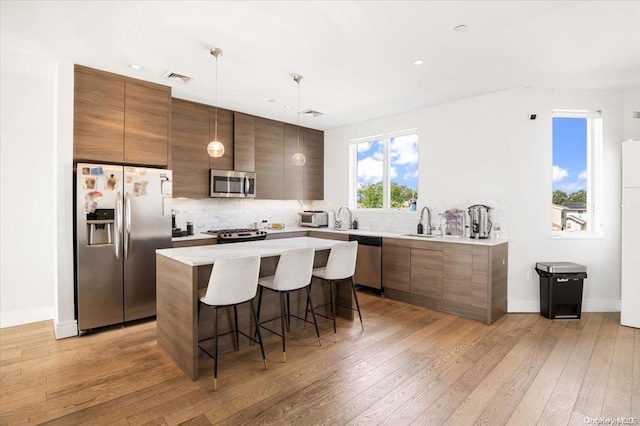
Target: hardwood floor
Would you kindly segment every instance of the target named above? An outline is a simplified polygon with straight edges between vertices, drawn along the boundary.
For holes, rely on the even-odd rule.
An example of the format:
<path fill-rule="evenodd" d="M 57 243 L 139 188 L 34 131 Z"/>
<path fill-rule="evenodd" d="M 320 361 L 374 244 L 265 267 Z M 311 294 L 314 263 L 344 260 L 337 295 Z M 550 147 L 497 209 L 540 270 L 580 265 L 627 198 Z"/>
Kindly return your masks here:
<path fill-rule="evenodd" d="M 361 333 L 359 322 L 339 321 L 338 342 L 333 342 L 331 321 L 321 320 L 322 347 L 318 345 L 313 329 L 293 322 L 291 336 L 287 341 L 287 363 L 282 363 L 280 338 L 264 332 L 269 369 L 264 371 L 259 349 L 242 340 L 239 353 L 228 349 L 220 357 L 217 392 L 213 392 L 212 361 L 201 352 L 201 380 L 191 382 L 157 346 L 155 321 L 148 321 L 69 339 L 55 340 L 50 321 L 0 330 L 0 425 L 49 423 L 64 425 L 81 424 L 138 425 L 281 424 L 304 425 L 380 424 L 385 425 L 466 424 L 584 424 L 585 417 L 597 418 L 640 417 L 640 330 L 620 326 L 618 313 L 584 313 L 581 321 L 551 321 L 537 314 L 507 314 L 492 325 L 445 314 L 360 292 L 365 328 Z"/>

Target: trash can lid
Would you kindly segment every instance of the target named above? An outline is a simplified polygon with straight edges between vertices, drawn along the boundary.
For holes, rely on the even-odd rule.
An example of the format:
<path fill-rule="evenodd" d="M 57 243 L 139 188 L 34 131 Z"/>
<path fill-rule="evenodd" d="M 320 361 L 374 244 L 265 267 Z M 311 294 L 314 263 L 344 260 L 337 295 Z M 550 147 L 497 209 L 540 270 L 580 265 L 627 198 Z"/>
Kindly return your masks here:
<path fill-rule="evenodd" d="M 546 272 L 553 273 L 584 273 L 588 271 L 586 266 L 570 262 L 536 262 L 536 268 Z"/>

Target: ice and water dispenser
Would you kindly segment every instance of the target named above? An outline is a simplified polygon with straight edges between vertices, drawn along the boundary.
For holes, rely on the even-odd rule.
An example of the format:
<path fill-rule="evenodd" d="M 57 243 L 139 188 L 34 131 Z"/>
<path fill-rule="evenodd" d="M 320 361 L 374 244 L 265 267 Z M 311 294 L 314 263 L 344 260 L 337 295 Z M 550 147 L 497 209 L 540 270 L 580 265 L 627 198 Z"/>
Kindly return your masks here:
<path fill-rule="evenodd" d="M 115 209 L 96 209 L 94 212 L 86 214 L 87 242 L 88 246 L 97 245 L 113 244 L 115 228 Z"/>

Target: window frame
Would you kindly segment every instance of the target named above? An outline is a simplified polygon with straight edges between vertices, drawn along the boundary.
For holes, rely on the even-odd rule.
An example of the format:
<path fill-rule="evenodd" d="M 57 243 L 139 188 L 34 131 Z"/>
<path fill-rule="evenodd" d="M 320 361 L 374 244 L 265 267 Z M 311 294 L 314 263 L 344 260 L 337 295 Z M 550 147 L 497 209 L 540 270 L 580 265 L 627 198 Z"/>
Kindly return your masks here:
<path fill-rule="evenodd" d="M 349 140 L 349 206 L 354 211 L 366 212 L 403 211 L 410 211 L 409 208 L 403 209 L 391 207 L 391 187 L 389 179 L 390 155 L 390 142 L 393 138 L 411 135 L 416 135 L 418 142 L 418 178 L 416 191 L 419 191 L 420 161 L 420 135 L 417 128 L 413 128 L 400 131 L 373 135 Z M 383 145 L 383 170 L 382 174 L 383 194 L 383 204 L 381 208 L 357 208 L 357 145 L 363 143 L 376 141 L 382 141 Z"/>
<path fill-rule="evenodd" d="M 587 201 L 586 205 L 587 215 L 587 229 L 583 231 L 575 231 L 563 230 L 557 231 L 551 230 L 551 239 L 584 239 L 603 238 L 603 120 L 602 112 L 598 110 L 575 110 L 553 109 L 551 116 L 551 142 L 552 148 L 551 169 L 554 165 L 553 150 L 553 118 L 582 118 L 587 119 L 586 144 L 586 156 L 587 176 L 586 183 Z M 553 180 L 551 194 L 553 194 Z"/>

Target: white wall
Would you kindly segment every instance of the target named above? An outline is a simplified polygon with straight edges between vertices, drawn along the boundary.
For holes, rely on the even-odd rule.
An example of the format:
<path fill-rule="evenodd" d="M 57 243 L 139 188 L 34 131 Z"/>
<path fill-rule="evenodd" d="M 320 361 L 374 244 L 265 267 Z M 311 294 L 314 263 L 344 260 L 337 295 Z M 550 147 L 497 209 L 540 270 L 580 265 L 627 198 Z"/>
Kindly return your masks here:
<path fill-rule="evenodd" d="M 508 306 L 510 312 L 537 312 L 539 308 L 538 278 L 526 279 L 537 261 L 565 260 L 588 265 L 589 278 L 585 280 L 583 310 L 588 311 L 619 310 L 620 288 L 620 142 L 623 137 L 623 91 L 572 91 L 523 89 L 499 92 L 332 130 L 325 132 L 325 204 L 342 206 L 348 199 L 348 140 L 417 127 L 420 135 L 419 207 L 444 200 L 505 200 L 508 212 L 509 259 Z M 604 239 L 552 240 L 549 232 L 551 181 L 551 111 L 556 108 L 602 110 L 604 121 Z M 532 113 L 538 114 L 535 121 L 528 119 Z"/>
<path fill-rule="evenodd" d="M 56 225 L 55 221 L 56 189 L 54 138 L 54 93 L 56 61 L 9 55 L 3 52 L 1 63 L 0 109 L 1 113 L 1 188 L 0 233 L 1 237 L 0 266 L 0 326 L 4 327 L 52 318 L 53 311 L 54 271 L 54 252 L 56 244 Z"/>
<path fill-rule="evenodd" d="M 640 139 L 640 118 L 636 118 L 633 116 L 635 112 L 640 112 L 640 88 L 626 90 L 624 93 L 624 110 L 623 114 L 624 124 L 624 133 L 623 140 L 636 139 Z"/>

